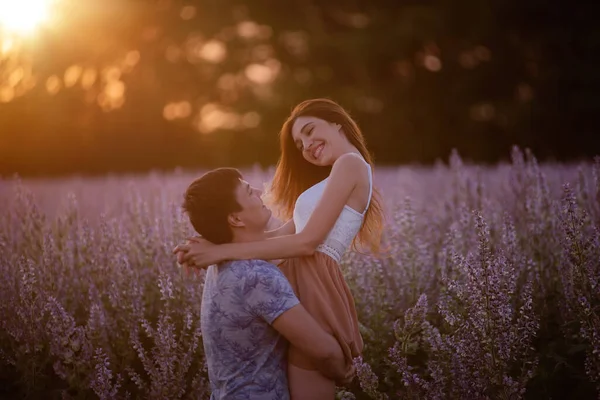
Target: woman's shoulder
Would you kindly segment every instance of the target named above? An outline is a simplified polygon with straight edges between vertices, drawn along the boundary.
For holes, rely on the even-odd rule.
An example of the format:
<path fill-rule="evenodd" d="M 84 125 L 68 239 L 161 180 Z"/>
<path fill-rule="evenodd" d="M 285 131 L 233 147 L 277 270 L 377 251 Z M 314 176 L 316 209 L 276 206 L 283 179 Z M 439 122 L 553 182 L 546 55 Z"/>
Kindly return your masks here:
<path fill-rule="evenodd" d="M 337 158 L 333 165 L 333 169 L 337 166 L 347 168 L 354 168 L 358 170 L 364 169 L 365 165 L 370 168 L 370 164 L 365 160 L 361 154 L 352 152 L 344 154 Z"/>
<path fill-rule="evenodd" d="M 346 153 L 341 156 L 334 162 L 330 176 L 331 177 L 338 176 L 345 179 L 349 179 L 354 178 L 359 179 L 363 176 L 363 172 L 367 170 L 370 174 L 370 166 L 360 154 L 352 153 Z M 365 166 L 369 167 L 368 170 Z"/>

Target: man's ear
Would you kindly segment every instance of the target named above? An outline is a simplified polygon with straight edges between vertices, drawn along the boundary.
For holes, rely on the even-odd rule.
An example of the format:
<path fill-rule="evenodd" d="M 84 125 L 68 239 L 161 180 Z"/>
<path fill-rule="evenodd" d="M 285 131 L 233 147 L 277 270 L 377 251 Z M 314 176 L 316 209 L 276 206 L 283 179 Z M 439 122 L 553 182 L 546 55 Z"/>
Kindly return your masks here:
<path fill-rule="evenodd" d="M 240 218 L 238 213 L 232 213 L 230 214 L 229 214 L 227 219 L 230 226 L 239 228 L 245 226 L 244 222 Z"/>

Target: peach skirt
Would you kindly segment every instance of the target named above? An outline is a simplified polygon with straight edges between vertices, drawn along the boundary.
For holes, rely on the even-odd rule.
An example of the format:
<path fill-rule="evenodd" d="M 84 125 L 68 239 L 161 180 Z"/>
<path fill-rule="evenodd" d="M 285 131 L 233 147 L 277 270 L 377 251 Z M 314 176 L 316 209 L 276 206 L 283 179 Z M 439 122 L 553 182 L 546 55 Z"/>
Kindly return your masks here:
<path fill-rule="evenodd" d="M 339 264 L 326 254 L 318 252 L 311 256 L 283 260 L 279 267 L 289 281 L 302 305 L 321 326 L 326 331 L 333 335 L 339 342 L 347 362 L 350 363 L 353 358 L 361 354 L 363 349 L 363 341 L 360 334 L 358 320 L 353 297 L 342 275 Z M 288 363 L 305 370 L 317 370 L 310 358 L 291 345 L 288 354 Z"/>

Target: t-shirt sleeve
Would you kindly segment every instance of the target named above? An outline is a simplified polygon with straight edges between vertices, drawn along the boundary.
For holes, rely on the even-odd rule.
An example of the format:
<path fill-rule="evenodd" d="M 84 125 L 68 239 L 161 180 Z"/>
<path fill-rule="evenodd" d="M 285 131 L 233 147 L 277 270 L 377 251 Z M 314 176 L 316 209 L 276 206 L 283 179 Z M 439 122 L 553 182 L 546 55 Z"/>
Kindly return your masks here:
<path fill-rule="evenodd" d="M 274 265 L 262 260 L 254 260 L 250 273 L 246 278 L 246 302 L 252 314 L 263 319 L 270 324 L 279 316 L 299 303 L 299 302 L 288 280 L 278 268 Z"/>

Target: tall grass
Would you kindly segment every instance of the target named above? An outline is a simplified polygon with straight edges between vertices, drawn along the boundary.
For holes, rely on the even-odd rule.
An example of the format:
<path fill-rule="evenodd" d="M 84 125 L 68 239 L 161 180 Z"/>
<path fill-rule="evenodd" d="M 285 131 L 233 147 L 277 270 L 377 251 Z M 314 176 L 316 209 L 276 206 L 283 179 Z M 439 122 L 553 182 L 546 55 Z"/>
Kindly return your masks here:
<path fill-rule="evenodd" d="M 600 398 L 600 160 L 573 165 L 539 164 L 532 155 L 514 148 L 511 163 L 490 167 L 464 164 L 456 153 L 451 156 L 448 165 L 378 169 L 376 180 L 386 200 L 388 223 L 386 230 L 387 253 L 380 257 L 347 253 L 342 269 L 355 297 L 366 347 L 362 358 L 355 360 L 359 377 L 352 386 L 338 392 L 341 399 L 441 399 Z M 195 175 L 186 173 L 80 179 L 23 181 L 16 179 L 0 181 L 0 398 L 88 399 L 197 399 L 210 397 L 199 323 L 203 276 L 183 276 L 170 250 L 193 231 L 180 209 L 183 191 Z M 272 171 L 243 171 L 250 182 L 260 185 L 269 179 Z"/>

